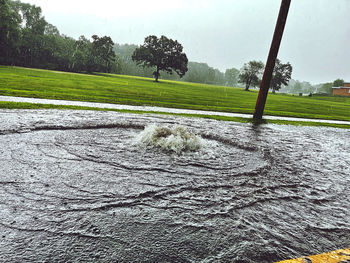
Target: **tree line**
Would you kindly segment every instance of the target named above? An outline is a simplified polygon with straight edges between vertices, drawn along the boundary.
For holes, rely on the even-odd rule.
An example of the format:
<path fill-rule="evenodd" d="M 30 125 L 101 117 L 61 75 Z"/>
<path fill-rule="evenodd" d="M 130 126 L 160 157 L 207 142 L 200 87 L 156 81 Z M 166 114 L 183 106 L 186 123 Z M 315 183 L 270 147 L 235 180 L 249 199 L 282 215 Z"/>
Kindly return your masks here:
<path fill-rule="evenodd" d="M 253 87 L 259 87 L 264 67 L 264 63 L 260 61 L 249 61 L 239 70 L 233 67 L 223 72 L 208 65 L 208 64 L 188 61 L 186 56 L 183 52 L 181 44 L 163 36 L 159 39 L 154 36 L 145 37 L 145 43 L 140 46 L 129 44 L 121 45 L 112 41 L 111 37 L 94 35 L 89 39 L 82 35 L 77 40 L 60 33 L 57 28 L 46 21 L 42 14 L 41 8 L 27 3 L 23 3 L 18 0 L 0 0 L 0 64 L 49 69 L 76 72 L 101 72 L 150 77 L 166 79 L 209 84 L 232 86 L 243 86 L 246 91 Z M 277 59 L 270 88 L 274 94 L 275 91 L 294 93 L 302 92 L 307 93 L 320 92 L 331 93 L 331 89 L 334 83 L 326 83 L 314 86 L 307 82 L 295 81 L 291 79 L 292 67 L 289 62 L 283 63 Z M 151 62 L 146 62 L 145 58 L 150 52 L 150 42 L 154 44 L 158 41 L 158 47 L 154 46 L 155 52 L 152 56 L 163 61 L 167 61 L 168 65 L 162 65 Z M 174 54 L 163 56 L 158 51 L 163 49 L 173 50 Z M 169 74 L 161 74 L 162 69 Z M 174 70 L 178 74 L 172 74 Z"/>
<path fill-rule="evenodd" d="M 335 87 L 339 87 L 344 85 L 344 80 L 342 79 L 337 79 L 332 82 L 322 83 L 314 85 L 313 85 L 308 82 L 304 81 L 300 81 L 291 79 L 289 83 L 280 90 L 280 92 L 285 93 L 297 94 L 301 93 L 304 94 L 308 94 L 331 95 L 332 93 L 332 88 Z"/>
<path fill-rule="evenodd" d="M 111 37 L 94 35 L 89 39 L 82 35 L 76 40 L 59 32 L 55 26 L 47 22 L 43 16 L 41 8 L 27 3 L 23 3 L 17 0 L 0 0 L 0 64 L 49 69 L 76 72 L 98 72 L 115 73 L 149 77 L 156 76 L 156 80 L 160 77 L 160 70 L 164 70 L 168 73 L 172 73 L 171 67 L 160 67 L 151 63 L 139 60 L 141 47 L 134 45 L 121 45 L 114 43 Z M 217 69 L 210 67 L 207 63 L 188 62 L 186 57 L 186 70 L 178 68 L 173 70 L 179 74 L 163 74 L 162 79 L 180 80 L 181 76 L 183 81 L 230 86 L 236 86 L 240 83 L 246 83 L 246 90 L 250 85 L 254 86 L 260 79 L 256 76 L 248 74 L 251 79 L 246 80 L 247 69 L 246 64 L 241 71 L 235 68 L 227 69 L 224 73 Z M 173 49 L 181 48 L 179 56 L 186 56 L 182 51 L 182 47 L 177 41 L 170 40 L 163 36 L 158 40 L 168 44 L 174 44 Z M 155 40 L 153 35 L 145 38 L 145 46 L 147 41 Z M 178 57 L 174 56 L 167 62 L 174 64 Z M 163 59 L 158 51 L 158 59 Z M 252 67 L 254 62 L 247 64 Z M 143 50 L 144 55 L 149 51 Z M 253 74 L 259 74 L 259 70 Z M 176 61 L 181 64 L 185 62 Z M 264 64 L 259 64 L 260 68 Z"/>
<path fill-rule="evenodd" d="M 0 64 L 39 68 L 75 72 L 102 72 L 123 74 L 139 76 L 152 77 L 156 67 L 149 68 L 140 66 L 137 62 L 131 59 L 135 51 L 140 46 L 134 45 L 120 45 L 116 43 L 108 36 L 99 37 L 98 35 L 93 35 L 90 39 L 84 36 L 80 36 L 77 40 L 60 33 L 58 29 L 53 25 L 47 22 L 43 16 L 41 8 L 27 3 L 23 3 L 17 0 L 0 0 Z M 224 73 L 209 66 L 205 63 L 188 62 L 188 70 L 181 80 L 185 81 L 221 85 L 228 85 L 233 86 L 238 83 L 238 70 L 234 68 L 228 70 Z M 162 79 L 180 80 L 180 76 L 175 74 L 170 75 L 166 74 L 162 74 Z"/>
<path fill-rule="evenodd" d="M 0 0 L 0 64 L 40 68 L 79 72 L 113 72 L 117 73 L 120 69 L 120 64 L 113 50 L 114 44 L 111 38 L 107 36 L 101 37 L 94 34 L 90 40 L 82 36 L 77 40 L 67 36 L 60 34 L 57 28 L 46 21 L 42 14 L 41 8 L 27 3 L 23 3 L 19 1 L 5 0 Z"/>
<path fill-rule="evenodd" d="M 176 74 L 162 74 L 161 78 L 169 80 L 180 80 L 188 82 L 221 85 L 231 86 L 235 86 L 238 84 L 238 80 L 239 70 L 235 68 L 227 69 L 224 73 L 219 70 L 209 66 L 207 63 L 202 63 L 189 61 L 187 65 L 188 70 L 182 78 Z M 120 74 L 132 75 L 137 76 L 148 77 L 152 77 L 156 67 L 145 67 L 138 65 L 136 61 L 132 60 L 132 57 L 135 51 L 139 46 L 132 44 L 120 44 L 116 43 L 114 49 L 121 61 L 121 70 Z"/>

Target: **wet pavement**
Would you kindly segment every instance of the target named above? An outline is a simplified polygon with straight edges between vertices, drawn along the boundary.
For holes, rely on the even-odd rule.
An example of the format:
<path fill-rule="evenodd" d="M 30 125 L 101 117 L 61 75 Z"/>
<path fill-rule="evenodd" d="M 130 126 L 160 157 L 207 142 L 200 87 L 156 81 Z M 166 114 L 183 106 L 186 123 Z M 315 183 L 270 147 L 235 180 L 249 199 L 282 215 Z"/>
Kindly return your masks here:
<path fill-rule="evenodd" d="M 100 108 L 105 109 L 128 110 L 155 112 L 171 113 L 180 114 L 191 114 L 232 117 L 250 118 L 254 117 L 250 114 L 235 113 L 212 111 L 194 110 L 159 107 L 149 106 L 137 106 L 117 104 L 104 103 L 84 102 L 79 101 L 57 100 L 50 99 L 28 98 L 22 97 L 0 96 L 0 101 L 19 102 L 33 103 L 44 104 L 63 105 L 78 106 Z M 293 117 L 275 116 L 264 115 L 263 118 L 269 120 L 301 121 L 308 122 L 326 123 L 341 124 L 350 125 L 350 121 L 331 120 L 317 119 L 297 118 Z"/>
<path fill-rule="evenodd" d="M 270 125 L 256 126 L 231 122 L 167 116 L 125 114 L 112 112 L 41 110 L 0 110 L 0 240 L 0 262 L 271 262 L 350 247 L 350 130 L 330 128 L 302 127 Z M 135 139 L 146 126 L 153 123 L 157 126 L 182 125 L 205 141 L 205 146 L 200 151 L 177 153 L 144 145 Z"/>

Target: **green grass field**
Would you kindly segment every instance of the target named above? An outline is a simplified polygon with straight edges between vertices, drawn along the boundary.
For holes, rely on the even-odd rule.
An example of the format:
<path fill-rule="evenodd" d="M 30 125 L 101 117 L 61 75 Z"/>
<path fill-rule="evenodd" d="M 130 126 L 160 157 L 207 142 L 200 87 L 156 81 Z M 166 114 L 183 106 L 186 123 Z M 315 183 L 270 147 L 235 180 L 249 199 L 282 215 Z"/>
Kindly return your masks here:
<path fill-rule="evenodd" d="M 146 105 L 190 109 L 245 113 L 253 113 L 257 96 L 257 91 L 246 92 L 238 88 L 227 87 L 162 80 L 158 83 L 153 82 L 153 79 L 130 76 L 106 74 L 90 75 L 69 73 L 35 69 L 31 69 L 15 67 L 0 66 L 0 95 L 70 100 L 136 105 Z M 325 96 L 302 97 L 278 94 L 269 94 L 265 110 L 266 115 L 329 119 L 350 121 L 350 98 Z"/>

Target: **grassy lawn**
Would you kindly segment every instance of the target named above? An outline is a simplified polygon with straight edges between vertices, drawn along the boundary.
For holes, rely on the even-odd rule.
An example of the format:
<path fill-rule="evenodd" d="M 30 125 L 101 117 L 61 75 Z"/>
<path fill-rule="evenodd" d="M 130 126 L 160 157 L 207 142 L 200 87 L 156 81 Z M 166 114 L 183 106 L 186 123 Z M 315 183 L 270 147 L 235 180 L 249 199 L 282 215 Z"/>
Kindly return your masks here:
<path fill-rule="evenodd" d="M 145 105 L 177 108 L 206 110 L 243 113 L 253 113 L 257 96 L 257 91 L 246 92 L 238 88 L 227 87 L 162 80 L 158 83 L 153 82 L 153 79 L 130 76 L 106 74 L 90 75 L 69 73 L 35 69 L 0 66 L 0 95 L 70 100 L 135 105 Z M 317 96 L 309 97 L 302 97 L 278 94 L 269 94 L 265 111 L 266 115 L 329 119 L 350 121 L 350 98 Z"/>
<path fill-rule="evenodd" d="M 148 111 L 126 110 L 107 109 L 99 108 L 78 106 L 64 105 L 42 104 L 34 103 L 12 102 L 4 102 L 0 101 L 0 109 L 59 109 L 63 110 L 67 109 L 74 110 L 87 110 L 108 111 L 112 111 L 129 113 L 142 114 L 149 114 L 170 115 L 199 118 L 213 119 L 223 121 L 230 121 L 244 123 L 254 123 L 253 119 L 238 117 L 231 117 L 210 115 L 186 114 L 172 113 L 160 112 Z M 265 120 L 261 123 L 268 124 L 278 124 L 300 126 L 309 126 L 328 127 L 350 129 L 350 125 L 344 124 L 323 123 L 317 122 L 294 121 L 278 120 Z"/>

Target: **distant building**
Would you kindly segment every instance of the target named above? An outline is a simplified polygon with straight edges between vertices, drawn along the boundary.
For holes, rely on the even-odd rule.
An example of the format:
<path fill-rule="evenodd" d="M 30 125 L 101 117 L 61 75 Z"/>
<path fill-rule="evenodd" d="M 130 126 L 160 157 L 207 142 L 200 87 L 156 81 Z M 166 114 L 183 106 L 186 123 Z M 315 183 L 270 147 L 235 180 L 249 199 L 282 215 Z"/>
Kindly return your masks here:
<path fill-rule="evenodd" d="M 333 95 L 342 96 L 349 96 L 350 98 L 350 83 L 344 83 L 344 86 L 340 87 L 333 87 L 332 89 L 332 93 Z"/>

